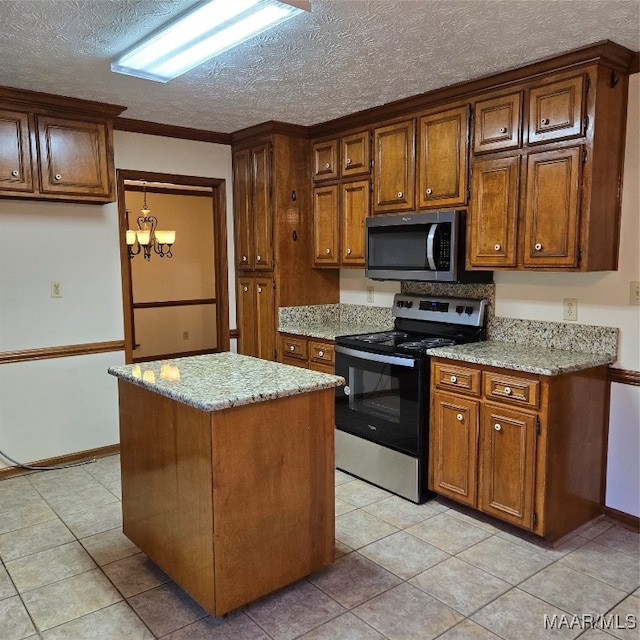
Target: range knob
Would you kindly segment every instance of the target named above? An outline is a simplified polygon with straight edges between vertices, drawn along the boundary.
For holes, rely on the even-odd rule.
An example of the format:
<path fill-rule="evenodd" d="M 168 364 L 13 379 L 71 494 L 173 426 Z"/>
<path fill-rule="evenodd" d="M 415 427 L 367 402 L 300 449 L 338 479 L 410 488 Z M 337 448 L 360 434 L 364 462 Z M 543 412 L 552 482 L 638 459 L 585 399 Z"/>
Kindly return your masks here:
<path fill-rule="evenodd" d="M 464 307 L 461 305 L 457 305 L 455 309 L 456 313 L 458 314 L 462 314 L 464 310 Z"/>
<path fill-rule="evenodd" d="M 405 301 L 404 307 L 405 306 L 407 308 L 411 308 L 413 306 L 413 302 L 411 301 Z"/>
<path fill-rule="evenodd" d="M 465 313 L 470 316 L 473 312 L 473 307 L 471 306 L 466 306 L 465 309 Z"/>

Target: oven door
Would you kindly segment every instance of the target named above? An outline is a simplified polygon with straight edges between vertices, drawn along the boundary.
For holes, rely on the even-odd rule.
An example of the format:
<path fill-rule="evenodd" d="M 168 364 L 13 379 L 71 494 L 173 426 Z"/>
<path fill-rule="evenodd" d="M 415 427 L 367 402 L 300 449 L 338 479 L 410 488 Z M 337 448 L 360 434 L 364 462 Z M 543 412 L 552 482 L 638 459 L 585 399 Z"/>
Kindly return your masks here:
<path fill-rule="evenodd" d="M 421 456 L 424 418 L 423 404 L 425 395 L 422 391 L 425 367 L 423 358 L 409 358 L 390 355 L 383 355 L 355 349 L 337 344 L 335 348 L 336 374 L 345 378 L 346 385 L 336 388 L 335 420 L 338 429 L 403 453 L 416 457 Z"/>

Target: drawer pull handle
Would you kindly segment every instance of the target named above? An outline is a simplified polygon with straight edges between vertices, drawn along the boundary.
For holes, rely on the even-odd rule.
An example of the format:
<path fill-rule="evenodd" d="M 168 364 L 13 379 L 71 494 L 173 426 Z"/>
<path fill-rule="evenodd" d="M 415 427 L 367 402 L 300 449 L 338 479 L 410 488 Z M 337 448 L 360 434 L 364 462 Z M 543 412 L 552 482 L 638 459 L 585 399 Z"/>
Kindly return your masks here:
<path fill-rule="evenodd" d="M 451 375 L 450 380 L 453 384 L 457 383 L 457 377 L 455 375 Z"/>
<path fill-rule="evenodd" d="M 329 255 L 331 254 L 331 250 L 330 248 L 326 248 L 325 250 L 325 254 Z"/>
<path fill-rule="evenodd" d="M 542 244 L 540 243 L 536 243 L 534 247 L 536 251 L 541 251 L 542 249 Z"/>
<path fill-rule="evenodd" d="M 504 389 L 505 396 L 506 395 L 511 395 L 512 391 L 513 390 L 509 387 L 507 385 Z"/>
<path fill-rule="evenodd" d="M 502 428 L 500 424 L 498 423 L 497 422 L 494 426 L 494 429 L 497 431 L 501 431 Z"/>
<path fill-rule="evenodd" d="M 295 350 L 295 345 L 290 345 L 289 347 L 289 351 L 292 352 L 296 351 Z"/>
<path fill-rule="evenodd" d="M 549 125 L 550 121 L 548 118 L 545 118 L 541 119 L 541 125 L 546 126 L 544 125 Z"/>
<path fill-rule="evenodd" d="M 349 255 L 352 253 L 352 250 L 349 248 L 346 249 L 346 254 Z"/>
<path fill-rule="evenodd" d="M 351 165 L 352 161 L 350 158 L 347 158 L 346 160 L 346 164 L 347 166 Z"/>
<path fill-rule="evenodd" d="M 499 132 L 503 134 L 506 133 L 507 130 L 506 127 L 500 127 Z"/>
<path fill-rule="evenodd" d="M 256 258 L 259 263 L 261 260 L 261 256 L 259 255 L 257 255 Z"/>
<path fill-rule="evenodd" d="M 404 198 L 402 197 L 404 196 L 403 192 L 399 191 L 397 195 L 398 199 Z"/>
<path fill-rule="evenodd" d="M 259 292 L 257 293 L 262 293 L 262 287 L 259 286 L 257 290 Z"/>
<path fill-rule="evenodd" d="M 60 181 L 62 178 L 61 174 L 55 174 L 55 179 L 56 181 Z"/>
<path fill-rule="evenodd" d="M 18 170 L 13 170 L 11 174 L 13 178 L 14 177 L 19 177 L 19 175 L 20 175 Z"/>
<path fill-rule="evenodd" d="M 322 350 L 318 351 L 318 356 L 322 358 L 323 356 L 324 358 L 324 352 L 325 351 Z"/>
<path fill-rule="evenodd" d="M 460 413 L 458 413 L 456 417 L 457 420 L 459 421 L 463 421 L 463 415 Z"/>
<path fill-rule="evenodd" d="M 331 169 L 331 165 L 330 163 L 326 163 L 325 166 L 325 168 L 329 170 Z"/>
<path fill-rule="evenodd" d="M 248 257 L 246 256 L 242 256 L 241 262 L 243 263 L 247 263 L 248 261 Z"/>
<path fill-rule="evenodd" d="M 497 243 L 497 244 L 494 245 L 494 250 L 496 251 L 500 251 L 501 249 L 501 245 Z"/>
<path fill-rule="evenodd" d="M 432 190 L 431 188 L 427 188 L 426 191 L 426 195 L 430 195 L 432 194 Z"/>
<path fill-rule="evenodd" d="M 246 286 L 244 286 L 243 289 L 244 292 L 248 292 L 248 287 Z"/>

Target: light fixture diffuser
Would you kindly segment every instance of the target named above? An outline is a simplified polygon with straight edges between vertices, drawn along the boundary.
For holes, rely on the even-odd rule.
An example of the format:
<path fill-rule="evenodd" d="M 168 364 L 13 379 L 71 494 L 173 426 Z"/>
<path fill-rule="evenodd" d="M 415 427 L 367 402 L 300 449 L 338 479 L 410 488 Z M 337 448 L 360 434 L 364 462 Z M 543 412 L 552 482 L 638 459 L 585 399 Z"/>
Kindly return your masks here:
<path fill-rule="evenodd" d="M 260 33 L 289 19 L 302 12 L 312 10 L 308 0 L 207 0 L 165 25 L 131 47 L 111 63 L 111 70 L 115 72 L 156 81 L 164 83 Z"/>

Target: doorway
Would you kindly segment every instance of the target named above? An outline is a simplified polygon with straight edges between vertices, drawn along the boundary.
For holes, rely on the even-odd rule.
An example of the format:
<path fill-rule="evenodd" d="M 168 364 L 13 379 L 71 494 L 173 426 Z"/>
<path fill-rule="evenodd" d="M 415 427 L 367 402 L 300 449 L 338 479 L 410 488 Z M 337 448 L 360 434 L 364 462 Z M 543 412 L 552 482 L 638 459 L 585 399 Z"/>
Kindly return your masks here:
<path fill-rule="evenodd" d="M 229 350 L 226 213 L 225 180 L 125 170 L 117 170 L 117 178 L 125 343 L 125 362 L 131 363 L 203 354 Z M 130 258 L 125 239 L 127 229 L 136 229 L 145 196 L 148 208 L 158 221 L 158 229 L 176 230 L 176 237 L 171 257 L 158 255 L 152 248 L 148 261 L 141 252 Z"/>

